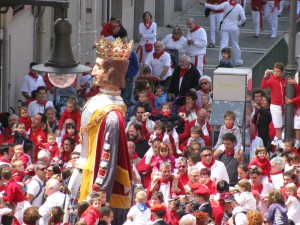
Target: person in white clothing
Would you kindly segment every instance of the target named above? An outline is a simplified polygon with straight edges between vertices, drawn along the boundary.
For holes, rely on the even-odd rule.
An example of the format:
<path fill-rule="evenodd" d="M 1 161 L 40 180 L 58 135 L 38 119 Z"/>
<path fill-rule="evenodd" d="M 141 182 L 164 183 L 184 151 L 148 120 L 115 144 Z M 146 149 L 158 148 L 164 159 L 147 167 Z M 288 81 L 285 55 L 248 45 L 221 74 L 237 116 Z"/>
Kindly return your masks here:
<path fill-rule="evenodd" d="M 219 5 L 206 4 L 203 0 L 200 0 L 200 5 L 205 5 L 205 7 L 214 10 L 220 10 L 224 8 L 223 19 L 220 25 L 221 37 L 220 45 L 219 60 L 221 60 L 221 50 L 226 47 L 228 47 L 229 39 L 230 39 L 232 46 L 233 58 L 233 62 L 235 66 L 239 66 L 243 64 L 243 60 L 241 58 L 241 51 L 238 43 L 239 35 L 239 27 L 237 26 L 244 24 L 246 20 L 245 13 L 241 5 L 236 2 L 238 1 L 232 0 L 224 2 Z"/>
<path fill-rule="evenodd" d="M 251 184 L 248 179 L 243 179 L 238 182 L 238 189 L 240 193 L 236 193 L 234 196 L 235 199 L 238 204 L 239 205 L 235 207 L 232 213 L 235 215 L 240 212 L 246 212 L 256 210 L 256 200 L 253 195 L 251 191 Z"/>
<path fill-rule="evenodd" d="M 288 210 L 287 214 L 289 219 L 293 221 L 296 225 L 299 225 L 300 223 L 300 215 L 299 213 L 300 203 L 297 197 L 295 197 L 297 193 L 297 188 L 295 184 L 294 183 L 290 183 L 286 185 L 285 190 L 286 188 L 286 193 L 288 197 L 285 203 L 285 204 L 288 208 Z"/>
<path fill-rule="evenodd" d="M 269 182 L 262 182 L 262 176 L 260 170 L 259 172 L 259 168 L 254 168 L 256 169 L 250 169 L 250 171 L 249 172 L 252 185 L 252 187 L 251 185 L 252 190 L 256 190 L 259 194 L 258 210 L 264 215 L 268 212 L 268 198 L 269 194 L 274 188 L 273 184 L 272 184 Z"/>
<path fill-rule="evenodd" d="M 168 34 L 166 37 L 165 36 L 161 42 L 164 44 L 165 49 L 171 49 L 178 50 L 177 62 L 178 60 L 187 53 L 188 47 L 186 39 L 182 34 L 182 30 L 180 26 L 175 26 L 173 29 L 173 30 L 172 34 Z"/>
<path fill-rule="evenodd" d="M 188 46 L 188 53 L 187 53 L 191 58 L 193 64 L 198 70 L 201 76 L 202 74 L 203 76 L 204 66 L 204 58 L 206 54 L 207 40 L 207 35 L 205 30 L 201 27 L 196 24 L 194 19 L 192 18 L 191 18 L 187 20 L 187 25 L 189 30 L 186 37 Z"/>
<path fill-rule="evenodd" d="M 284 186 L 283 171 L 283 170 L 285 166 L 285 162 L 284 158 L 280 157 L 275 157 L 270 161 L 271 165 L 271 171 L 270 178 L 274 186 L 274 188 L 279 190 L 280 188 Z"/>
<path fill-rule="evenodd" d="M 32 67 L 38 64 L 36 62 L 32 62 L 31 64 L 30 62 L 30 70 L 28 74 L 23 78 L 21 90 L 23 97 L 25 97 L 27 99 L 31 99 L 31 95 L 32 91 L 37 90 L 38 87 L 41 86 L 45 86 L 45 84 L 43 80 L 43 77 L 36 72 L 38 71 L 33 70 Z"/>
<path fill-rule="evenodd" d="M 151 215 L 151 211 L 150 210 L 147 206 L 146 204 L 147 200 L 148 197 L 146 192 L 142 190 L 136 193 L 136 199 L 135 197 L 136 204 L 130 208 L 130 209 L 127 215 L 127 220 L 131 220 L 135 225 L 144 225 L 148 223 L 150 219 Z"/>
<path fill-rule="evenodd" d="M 58 206 L 62 208 L 64 208 L 64 204 L 68 204 L 68 199 L 66 199 L 66 195 L 59 191 L 61 186 L 57 179 L 49 179 L 46 184 L 46 188 L 45 193 L 48 196 L 45 202 L 39 209 L 39 213 L 42 217 L 39 221 L 39 225 L 48 225 L 48 224 L 50 217 L 50 211 L 53 207 Z"/>
<path fill-rule="evenodd" d="M 229 183 L 229 178 L 225 165 L 221 162 L 213 158 L 213 152 L 211 148 L 209 147 L 204 147 L 201 152 L 201 161 L 196 164 L 196 166 L 199 170 L 199 171 L 203 168 L 207 168 L 211 170 L 211 179 L 216 182 L 221 181 L 219 180 L 224 180 Z"/>
<path fill-rule="evenodd" d="M 268 0 L 265 5 L 264 10 L 265 15 L 267 18 L 269 24 L 271 28 L 271 38 L 275 38 L 277 37 L 278 21 L 279 7 L 279 2 L 278 0 L 272 1 L 273 0 Z"/>
<path fill-rule="evenodd" d="M 153 53 L 148 55 L 145 61 L 144 67 L 141 71 L 147 66 L 151 67 L 152 71 L 152 76 L 158 80 L 158 83 L 164 87 L 164 90 L 168 90 L 171 80 L 171 76 L 172 76 L 170 68 L 171 66 L 171 59 L 170 54 L 164 51 L 164 47 L 162 43 L 163 42 L 157 41 L 154 44 L 154 51 Z"/>
<path fill-rule="evenodd" d="M 32 118 L 38 113 L 44 113 L 45 109 L 46 108 L 50 106 L 53 107 L 53 103 L 51 101 L 47 101 L 47 89 L 45 86 L 41 86 L 37 88 L 37 99 L 31 102 L 28 107 L 28 115 Z"/>
<path fill-rule="evenodd" d="M 140 39 L 139 46 L 136 52 L 138 56 L 139 62 L 139 63 L 143 64 L 144 63 L 147 56 L 149 54 L 153 52 L 153 47 L 155 40 L 156 42 L 157 29 L 157 25 L 153 20 L 152 22 L 152 17 L 151 12 L 147 11 L 143 13 L 143 22 L 139 24 L 139 37 Z"/>
<path fill-rule="evenodd" d="M 45 163 L 41 161 L 39 161 L 35 164 L 34 168 L 35 172 L 36 175 L 32 178 L 30 182 L 27 186 L 27 192 L 26 196 L 28 200 L 31 204 L 33 206 L 39 207 L 43 204 L 44 196 L 45 189 L 44 184 L 46 177 L 46 171 L 47 167 Z"/>

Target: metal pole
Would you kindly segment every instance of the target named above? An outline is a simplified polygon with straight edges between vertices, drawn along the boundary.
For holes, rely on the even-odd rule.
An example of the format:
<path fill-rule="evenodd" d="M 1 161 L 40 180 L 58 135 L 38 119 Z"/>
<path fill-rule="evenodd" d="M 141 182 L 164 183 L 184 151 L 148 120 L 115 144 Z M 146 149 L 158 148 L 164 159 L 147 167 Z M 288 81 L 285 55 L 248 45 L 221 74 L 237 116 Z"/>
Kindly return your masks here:
<path fill-rule="evenodd" d="M 295 61 L 295 57 L 296 35 L 296 23 L 297 19 L 296 16 L 297 0 L 291 0 L 290 3 L 290 20 L 289 33 L 288 54 L 288 63 L 285 68 L 285 76 L 286 80 L 289 78 L 294 78 L 294 76 L 297 71 L 297 66 Z M 288 104 L 290 105 L 286 105 L 285 118 L 285 138 L 293 138 L 293 129 L 294 129 L 293 125 L 294 105 L 292 104 Z M 294 97 L 294 88 L 292 84 L 287 83 L 286 90 L 286 97 L 290 99 Z"/>
<path fill-rule="evenodd" d="M 8 112 L 9 108 L 9 92 L 10 88 L 9 79 L 9 45 L 8 26 L 8 13 L 7 13 L 3 15 L 3 78 L 2 83 L 3 92 L 2 99 L 2 111 L 4 112 Z"/>

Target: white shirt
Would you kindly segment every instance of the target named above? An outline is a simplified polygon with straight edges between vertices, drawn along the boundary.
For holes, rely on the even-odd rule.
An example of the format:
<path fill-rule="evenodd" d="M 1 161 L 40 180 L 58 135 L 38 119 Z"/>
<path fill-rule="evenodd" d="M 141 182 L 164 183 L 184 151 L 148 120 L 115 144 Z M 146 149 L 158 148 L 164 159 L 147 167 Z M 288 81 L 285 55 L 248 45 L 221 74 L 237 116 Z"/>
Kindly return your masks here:
<path fill-rule="evenodd" d="M 148 54 L 148 55 L 145 61 L 145 65 L 146 65 L 150 66 L 152 71 L 152 75 L 160 80 L 162 78 L 159 77 L 166 66 L 171 67 L 171 58 L 169 53 L 165 52 L 164 53 L 164 54 L 159 57 L 161 58 L 157 59 L 154 59 L 153 54 L 154 53 Z M 172 75 L 171 73 L 170 67 L 169 70 L 168 71 L 162 79 L 164 80 L 168 77 Z"/>
<path fill-rule="evenodd" d="M 246 211 L 244 212 L 252 211 L 256 210 L 256 200 L 253 195 L 252 192 L 246 192 L 246 191 L 239 194 L 238 193 L 234 195 L 236 201 L 239 205 L 239 206 L 234 208 L 233 213 L 234 215 L 238 212 Z"/>
<path fill-rule="evenodd" d="M 31 203 L 32 206 L 40 207 L 42 205 L 43 197 L 45 191 L 45 187 L 43 187 L 42 187 L 42 191 L 40 193 L 37 197 L 35 196 L 39 193 L 40 189 L 40 186 L 38 182 L 39 181 L 41 185 L 43 186 L 44 183 L 45 182 L 38 178 L 38 176 L 34 176 L 33 178 L 27 186 L 27 193 L 33 195 L 35 197 L 36 197 Z"/>
<path fill-rule="evenodd" d="M 207 35 L 205 30 L 201 27 L 199 29 L 193 32 L 188 31 L 186 39 L 189 40 L 194 40 L 194 44 L 189 45 L 187 54 L 192 57 L 194 56 L 201 55 L 205 55 L 206 53 L 207 39 Z"/>
<path fill-rule="evenodd" d="M 148 30 L 147 28 L 146 28 L 143 22 L 139 24 L 139 33 L 143 34 L 143 37 L 141 38 L 140 39 L 139 45 L 144 46 L 146 42 L 149 43 L 154 43 L 156 41 L 157 29 L 157 24 L 154 22 L 153 21 L 151 25 Z"/>
<path fill-rule="evenodd" d="M 294 196 L 288 196 L 288 197 L 287 201 L 291 201 L 291 203 L 288 207 L 288 211 L 287 214 L 289 219 L 293 220 L 295 224 L 296 224 L 300 223 L 300 212 L 299 214 L 300 203 L 298 199 Z"/>
<path fill-rule="evenodd" d="M 68 199 L 65 199 L 65 194 L 64 194 L 59 191 L 57 192 L 56 192 L 47 197 L 46 201 L 39 209 L 39 213 L 42 217 L 39 221 L 39 225 L 48 225 L 48 224 L 50 217 L 50 210 L 54 207 L 56 206 L 63 207 L 64 201 L 67 203 L 68 203 Z"/>
<path fill-rule="evenodd" d="M 35 90 L 40 86 L 46 86 L 41 75 L 39 75 L 37 79 L 34 78 L 28 75 L 27 75 L 23 78 L 21 90 L 22 92 L 26 92 L 31 96 L 32 91 Z"/>
<path fill-rule="evenodd" d="M 179 40 L 175 41 L 174 42 L 173 37 L 172 39 L 173 34 L 168 34 L 166 37 L 165 36 L 161 42 L 164 44 L 164 48 L 167 49 L 174 49 L 178 50 L 179 56 L 179 57 L 178 61 L 182 55 L 183 56 L 186 52 L 187 53 L 188 46 L 186 38 L 182 36 Z"/>
<path fill-rule="evenodd" d="M 133 219 L 133 224 L 138 225 L 144 225 L 148 223 L 150 219 L 151 215 L 151 212 L 149 208 L 142 212 L 138 209 L 136 205 L 135 205 L 131 207 L 127 215 L 127 217 L 132 217 Z"/>
<path fill-rule="evenodd" d="M 251 143 L 249 157 L 250 155 L 250 160 L 255 156 L 255 152 L 257 147 L 264 147 L 264 145 L 262 139 L 260 137 L 256 136 L 254 140 Z"/>
<path fill-rule="evenodd" d="M 38 104 L 37 100 L 33 101 L 28 105 L 28 114 L 31 118 L 35 118 L 33 117 L 38 113 L 44 113 L 45 108 L 49 107 L 49 106 L 53 107 L 53 103 L 51 101 L 47 101 L 45 105 L 46 106 L 43 106 L 39 104 Z"/>
<path fill-rule="evenodd" d="M 274 188 L 279 190 L 282 186 L 283 188 L 284 182 L 283 177 L 283 173 L 279 173 L 281 174 L 270 175 L 270 179 L 271 179 L 274 186 Z"/>
<path fill-rule="evenodd" d="M 217 160 L 215 160 L 215 162 L 212 166 L 210 170 L 211 170 L 211 178 L 213 181 L 217 181 L 224 180 L 229 183 L 229 178 L 225 165 L 221 162 Z M 200 171 L 203 168 L 207 168 L 201 163 L 203 162 L 198 162 L 196 165 L 196 166 Z"/>
<path fill-rule="evenodd" d="M 234 8 L 227 16 L 223 22 L 221 28 L 221 30 L 228 31 L 239 30 L 238 26 L 242 25 L 246 20 L 246 19 L 243 7 L 239 4 L 236 4 Z M 223 18 L 224 18 L 227 13 L 233 8 L 227 0 L 226 2 L 224 2 L 219 5 L 214 5 L 205 3 L 205 7 L 214 10 L 220 10 L 224 9 Z"/>

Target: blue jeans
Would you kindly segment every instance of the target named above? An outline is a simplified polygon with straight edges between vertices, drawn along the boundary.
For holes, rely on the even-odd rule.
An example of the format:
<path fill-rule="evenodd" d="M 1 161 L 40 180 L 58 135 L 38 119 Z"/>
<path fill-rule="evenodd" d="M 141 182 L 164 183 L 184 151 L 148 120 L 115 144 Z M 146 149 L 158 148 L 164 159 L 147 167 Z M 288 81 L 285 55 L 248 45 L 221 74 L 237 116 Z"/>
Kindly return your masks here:
<path fill-rule="evenodd" d="M 131 106 L 130 105 L 130 102 L 132 94 L 133 84 L 133 78 L 126 78 L 125 81 L 125 88 L 121 90 L 121 96 L 127 107 Z"/>

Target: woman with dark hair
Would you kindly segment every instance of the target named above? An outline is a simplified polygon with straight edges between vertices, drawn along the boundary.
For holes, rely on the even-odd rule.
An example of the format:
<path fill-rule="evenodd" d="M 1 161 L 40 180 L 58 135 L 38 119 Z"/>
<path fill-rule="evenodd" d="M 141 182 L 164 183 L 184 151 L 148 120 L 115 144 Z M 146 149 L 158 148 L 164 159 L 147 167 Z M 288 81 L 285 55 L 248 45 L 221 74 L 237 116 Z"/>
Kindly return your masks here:
<path fill-rule="evenodd" d="M 139 62 L 143 64 L 148 54 L 153 52 L 153 47 L 156 40 L 157 25 L 156 23 L 152 21 L 152 17 L 151 12 L 147 11 L 143 13 L 143 22 L 139 24 L 139 40 L 140 38 L 139 46 L 136 52 L 138 54 Z"/>
<path fill-rule="evenodd" d="M 270 98 L 266 96 L 262 96 L 261 101 L 261 106 L 260 106 L 255 103 L 252 104 L 252 106 L 255 110 L 254 116 L 253 117 L 253 121 L 256 127 L 258 133 L 258 137 L 260 137 L 263 141 L 265 148 L 269 151 L 271 147 L 271 143 L 272 139 L 269 135 L 269 126 L 272 120 L 271 114 L 270 111 Z"/>
<path fill-rule="evenodd" d="M 74 151 L 76 144 L 75 140 L 74 139 L 70 137 L 66 137 L 64 141 L 62 142 L 60 150 L 61 152 L 61 159 L 63 163 L 67 163 L 70 159 L 70 154 Z"/>

